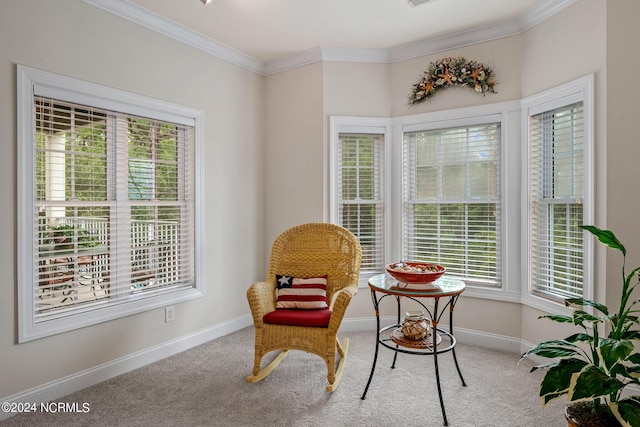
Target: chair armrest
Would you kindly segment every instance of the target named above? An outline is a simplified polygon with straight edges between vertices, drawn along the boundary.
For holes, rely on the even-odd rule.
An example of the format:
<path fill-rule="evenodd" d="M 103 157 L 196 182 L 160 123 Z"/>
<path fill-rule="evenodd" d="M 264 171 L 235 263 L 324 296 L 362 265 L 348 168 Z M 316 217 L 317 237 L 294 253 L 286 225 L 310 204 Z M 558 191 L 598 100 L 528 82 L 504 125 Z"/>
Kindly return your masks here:
<path fill-rule="evenodd" d="M 352 298 L 358 291 L 358 284 L 355 283 L 340 290 L 334 294 L 329 308 L 333 311 L 332 312 L 328 328 L 337 331 L 341 323 L 347 308 Z"/>
<path fill-rule="evenodd" d="M 263 317 L 265 314 L 275 310 L 275 286 L 273 283 L 265 282 L 256 282 L 251 285 L 247 291 L 247 298 L 249 303 L 255 326 L 257 327 L 262 325 L 263 321 Z"/>

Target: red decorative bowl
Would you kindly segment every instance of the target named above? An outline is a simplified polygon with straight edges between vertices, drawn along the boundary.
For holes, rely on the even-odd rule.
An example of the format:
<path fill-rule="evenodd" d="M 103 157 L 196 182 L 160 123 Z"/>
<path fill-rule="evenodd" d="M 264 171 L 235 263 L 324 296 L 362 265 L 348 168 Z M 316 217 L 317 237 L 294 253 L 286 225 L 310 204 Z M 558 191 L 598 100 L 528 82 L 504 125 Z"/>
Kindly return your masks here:
<path fill-rule="evenodd" d="M 445 273 L 445 269 L 443 266 L 436 264 L 421 262 L 397 262 L 386 265 L 386 270 L 391 276 L 400 282 L 404 283 L 419 284 L 425 284 L 430 283 L 438 279 Z"/>

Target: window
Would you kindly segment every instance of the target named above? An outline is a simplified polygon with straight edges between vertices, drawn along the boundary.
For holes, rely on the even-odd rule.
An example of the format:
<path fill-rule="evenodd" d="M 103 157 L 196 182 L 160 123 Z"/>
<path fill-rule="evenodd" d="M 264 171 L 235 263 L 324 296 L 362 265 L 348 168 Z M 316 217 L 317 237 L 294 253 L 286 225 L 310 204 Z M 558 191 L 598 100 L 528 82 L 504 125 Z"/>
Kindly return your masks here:
<path fill-rule="evenodd" d="M 446 266 L 448 274 L 462 278 L 468 283 L 495 286 L 501 285 L 501 262 L 500 190 L 501 182 L 500 165 L 501 125 L 500 121 L 470 125 L 404 132 L 403 179 L 403 228 L 402 259 L 439 263 Z"/>
<path fill-rule="evenodd" d="M 339 203 L 338 222 L 358 237 L 363 253 L 361 269 L 365 272 L 382 270 L 383 264 L 383 253 L 382 224 L 383 216 L 382 187 L 379 180 L 382 175 L 382 160 L 381 149 L 384 135 L 376 134 L 340 134 L 338 191 Z"/>
<path fill-rule="evenodd" d="M 524 101 L 527 124 L 528 156 L 528 200 L 526 224 L 528 224 L 527 243 L 528 282 L 530 295 L 559 302 L 568 297 L 591 297 L 590 273 L 584 266 L 591 265 L 592 249 L 580 226 L 592 222 L 593 177 L 591 163 L 592 155 L 591 128 L 591 79 L 584 79 Z"/>
<path fill-rule="evenodd" d="M 22 172 L 19 179 L 21 197 L 19 230 L 20 254 L 19 300 L 20 308 L 20 342 L 25 341 L 202 295 L 197 272 L 196 193 L 196 128 L 200 112 L 19 66 L 19 160 Z"/>
<path fill-rule="evenodd" d="M 361 276 L 365 278 L 371 275 L 384 271 L 385 248 L 384 185 L 386 127 L 376 126 L 342 126 L 332 121 L 333 126 L 339 128 L 335 132 L 332 150 L 334 156 L 335 174 L 332 174 L 332 185 L 335 198 L 331 221 L 348 229 L 358 238 L 362 248 Z"/>

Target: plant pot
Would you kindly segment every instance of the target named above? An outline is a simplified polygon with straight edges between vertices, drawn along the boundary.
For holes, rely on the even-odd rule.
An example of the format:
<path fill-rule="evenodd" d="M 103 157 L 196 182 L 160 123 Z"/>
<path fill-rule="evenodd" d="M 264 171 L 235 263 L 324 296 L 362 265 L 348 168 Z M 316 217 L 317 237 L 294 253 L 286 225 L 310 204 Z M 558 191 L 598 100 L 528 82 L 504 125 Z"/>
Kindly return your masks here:
<path fill-rule="evenodd" d="M 570 415 L 568 411 L 569 407 L 567 405 L 565 408 L 564 414 L 567 421 L 567 426 L 570 427 L 579 427 L 579 425 L 577 423 L 578 421 L 574 419 L 572 415 Z"/>
<path fill-rule="evenodd" d="M 564 412 L 568 427 L 620 427 L 620 425 L 616 419 L 611 415 L 606 406 L 598 405 L 594 407 L 594 402 L 588 401 L 586 402 L 580 402 L 567 405 Z"/>

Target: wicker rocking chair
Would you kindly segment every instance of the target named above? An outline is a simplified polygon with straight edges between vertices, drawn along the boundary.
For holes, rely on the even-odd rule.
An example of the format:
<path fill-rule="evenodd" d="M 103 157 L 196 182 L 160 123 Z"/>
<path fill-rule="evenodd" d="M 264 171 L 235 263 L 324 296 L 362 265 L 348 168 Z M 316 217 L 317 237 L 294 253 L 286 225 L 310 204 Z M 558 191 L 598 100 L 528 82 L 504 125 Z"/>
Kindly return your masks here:
<path fill-rule="evenodd" d="M 338 386 L 343 374 L 348 352 L 348 337 L 341 344 L 336 336 L 347 307 L 353 295 L 357 294 L 361 255 L 361 247 L 355 236 L 345 228 L 327 223 L 311 223 L 297 226 L 284 232 L 274 240 L 266 281 L 253 283 L 246 293 L 255 325 L 255 350 L 253 374 L 247 377 L 247 382 L 254 383 L 267 377 L 291 350 L 300 350 L 318 355 L 326 362 L 328 371 L 328 392 L 334 391 Z M 276 308 L 279 290 L 276 275 L 299 278 L 326 277 L 326 309 L 298 309 Z M 272 362 L 262 369 L 261 364 L 263 356 L 274 350 L 282 350 Z M 336 370 L 336 353 L 341 357 Z"/>

